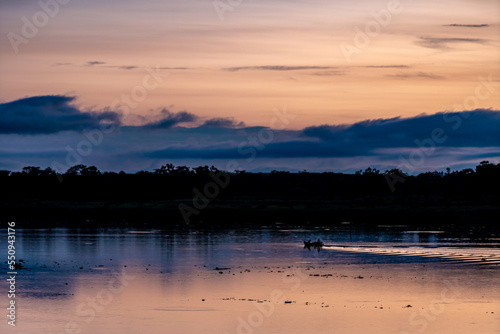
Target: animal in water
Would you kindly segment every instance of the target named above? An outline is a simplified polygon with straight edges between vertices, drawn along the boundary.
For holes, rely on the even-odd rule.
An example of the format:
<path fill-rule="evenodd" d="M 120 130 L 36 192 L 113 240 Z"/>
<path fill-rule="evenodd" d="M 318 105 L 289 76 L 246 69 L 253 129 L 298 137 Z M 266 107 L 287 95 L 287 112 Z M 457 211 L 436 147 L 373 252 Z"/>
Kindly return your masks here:
<path fill-rule="evenodd" d="M 317 241 L 313 241 L 309 240 L 308 241 L 304 241 L 304 248 L 319 248 L 325 245 L 324 244 L 319 238 Z"/>

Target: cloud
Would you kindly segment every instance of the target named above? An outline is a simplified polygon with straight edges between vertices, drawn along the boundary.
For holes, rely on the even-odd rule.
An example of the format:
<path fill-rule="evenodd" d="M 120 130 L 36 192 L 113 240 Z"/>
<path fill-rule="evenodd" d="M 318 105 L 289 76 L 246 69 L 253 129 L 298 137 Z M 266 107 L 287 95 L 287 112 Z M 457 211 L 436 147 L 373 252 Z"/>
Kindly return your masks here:
<path fill-rule="evenodd" d="M 159 115 L 146 117 L 137 115 L 142 121 L 143 125 L 137 127 L 149 129 L 168 129 L 176 127 L 182 123 L 200 127 L 207 128 L 224 128 L 233 129 L 245 127 L 245 123 L 236 121 L 233 117 L 222 117 L 212 118 L 204 121 L 198 116 L 192 113 L 186 111 L 174 112 L 169 111 L 167 108 L 162 108 Z M 133 128 L 136 126 L 132 126 L 129 128 Z"/>
<path fill-rule="evenodd" d="M 103 66 L 109 68 L 115 68 L 125 70 L 130 70 L 137 69 L 138 67 L 134 65 L 120 65 L 122 66 L 114 65 Z"/>
<path fill-rule="evenodd" d="M 448 24 L 443 26 L 454 27 L 461 27 L 474 28 L 478 28 L 489 27 L 489 24 Z"/>
<path fill-rule="evenodd" d="M 198 116 L 194 114 L 185 111 L 177 112 L 178 113 L 170 112 L 168 109 L 164 108 L 161 111 L 160 119 L 156 121 L 151 122 L 142 126 L 143 128 L 160 129 L 168 129 L 173 127 L 181 123 L 190 123 L 194 122 L 198 120 Z"/>
<path fill-rule="evenodd" d="M 89 66 L 101 65 L 106 64 L 106 62 L 98 61 L 88 61 L 86 65 Z"/>
<path fill-rule="evenodd" d="M 53 64 L 53 66 L 60 66 L 81 67 L 86 67 L 99 65 L 103 65 L 107 64 L 106 62 L 98 61 L 89 61 L 83 65 L 76 65 L 72 63 L 66 62 L 61 62 Z M 115 68 L 119 69 L 128 70 L 136 69 L 139 67 L 135 65 L 107 65 L 101 67 L 110 68 Z"/>
<path fill-rule="evenodd" d="M 420 78 L 425 79 L 440 80 L 445 79 L 445 77 L 430 73 L 424 72 L 418 72 L 414 73 L 404 73 L 389 75 L 387 76 L 392 77 L 398 79 L 403 79 Z"/>
<path fill-rule="evenodd" d="M 204 126 L 208 127 L 227 128 L 240 128 L 245 126 L 245 122 L 238 122 L 233 119 L 235 118 L 213 118 L 206 121 L 201 125 Z"/>
<path fill-rule="evenodd" d="M 365 68 L 410 68 L 410 66 L 406 65 L 370 65 L 366 66 L 362 66 Z"/>
<path fill-rule="evenodd" d="M 305 128 L 301 131 L 290 132 L 286 140 L 277 140 L 267 144 L 252 145 L 249 139 L 262 131 L 272 133 L 275 138 L 281 135 L 281 131 L 265 128 L 253 129 L 238 139 L 237 133 L 233 133 L 233 140 L 222 143 L 211 143 L 204 145 L 202 141 L 193 145 L 185 144 L 181 146 L 175 144 L 163 149 L 148 151 L 144 156 L 156 159 L 246 159 L 254 152 L 258 159 L 313 158 L 331 158 L 370 157 L 392 161 L 397 166 L 399 157 L 421 148 L 427 149 L 431 147 L 436 147 L 435 159 L 458 154 L 456 148 L 464 148 L 475 147 L 476 151 L 486 148 L 498 146 L 500 142 L 500 111 L 496 111 L 480 109 L 466 112 L 442 113 L 405 118 L 398 117 L 385 119 L 368 120 L 354 124 L 334 125 L 325 125 Z M 199 128 L 191 128 L 191 135 L 197 132 Z M 216 133 L 210 133 L 210 136 L 216 137 Z"/>
<path fill-rule="evenodd" d="M 399 117 L 367 120 L 351 124 L 324 125 L 308 127 L 301 130 L 280 130 L 263 127 L 247 127 L 231 118 L 203 119 L 187 111 L 173 112 L 164 107 L 157 115 L 146 117 L 150 121 L 146 125 L 124 126 L 106 137 L 99 145 L 95 145 L 91 155 L 82 157 L 83 163 L 113 170 L 136 171 L 142 169 L 150 170 L 168 161 L 189 166 L 212 164 L 224 169 L 228 161 L 237 160 L 243 170 L 271 170 L 284 166 L 296 170 L 337 170 L 352 171 L 369 166 L 385 169 L 396 168 L 413 153 L 431 152 L 418 167 L 422 170 L 431 170 L 458 165 L 474 166 L 482 158 L 500 159 L 500 111 L 485 109 L 457 112 L 447 112 L 403 118 Z M 73 130 L 96 127 L 105 122 L 118 119 L 118 114 L 84 113 L 73 106 L 74 97 L 60 96 L 41 96 L 0 104 L 0 142 L 11 144 L 0 147 L 0 168 L 19 169 L 27 165 L 49 166 L 55 161 L 69 167 L 75 161 L 68 158 L 68 148 L 75 150 L 82 141 L 82 134 Z M 152 129 L 168 129 L 168 131 L 152 131 Z"/>
<path fill-rule="evenodd" d="M 271 71 L 286 71 L 309 70 L 323 70 L 334 69 L 337 67 L 323 66 L 292 66 L 272 65 L 266 66 L 251 66 L 235 67 L 223 68 L 223 70 L 232 72 L 246 70 L 250 70 Z"/>
<path fill-rule="evenodd" d="M 437 146 L 450 147 L 477 147 L 498 146 L 500 142 L 500 111 L 484 109 L 479 109 L 471 111 L 439 113 L 431 115 L 423 115 L 410 118 L 397 118 L 368 120 L 350 125 L 340 125 L 332 126 L 326 125 L 314 127 L 309 127 L 303 130 L 303 135 L 336 145 L 346 145 L 353 149 L 361 148 L 366 151 L 383 148 L 417 147 L 419 142 L 432 139 L 434 130 L 441 129 L 447 139 L 440 143 L 433 143 Z"/>
<path fill-rule="evenodd" d="M 44 134 L 55 133 L 63 131 L 79 131 L 85 129 L 97 128 L 105 123 L 119 124 L 119 114 L 111 111 L 101 112 L 83 112 L 71 104 L 75 99 L 75 97 L 59 95 L 50 95 L 48 96 L 37 96 L 18 100 L 11 102 L 0 104 L 0 133 L 33 134 Z"/>
<path fill-rule="evenodd" d="M 76 98 L 71 96 L 57 95 L 37 96 L 0 104 L 0 134 L 48 134 L 66 131 L 78 131 L 97 128 L 105 124 L 111 123 L 115 125 L 121 126 L 121 114 L 111 111 L 83 112 L 72 104 Z M 135 115 L 140 125 L 130 127 L 130 128 L 155 129 L 169 129 L 184 124 L 197 125 L 208 128 L 244 128 L 246 123 L 237 121 L 231 117 L 212 118 L 201 122 L 200 117 L 187 111 L 173 112 L 163 107 L 156 115 L 152 116 Z"/>
<path fill-rule="evenodd" d="M 333 151 L 331 146 L 324 143 L 317 143 L 297 140 L 288 142 L 276 143 L 267 144 L 264 149 L 255 154 L 259 159 L 268 158 L 274 159 L 289 158 L 333 157 L 347 157 L 354 156 L 357 154 L 345 147 L 339 147 Z M 147 157 L 158 159 L 244 159 L 249 157 L 253 152 L 257 152 L 254 147 L 242 145 L 240 148 L 236 147 L 230 147 L 226 148 L 214 147 L 192 148 L 186 147 L 172 147 L 161 150 L 146 153 Z"/>
<path fill-rule="evenodd" d="M 138 67 L 136 66 L 131 65 L 127 66 L 118 66 L 119 69 L 123 69 L 128 70 L 136 69 Z"/>
<path fill-rule="evenodd" d="M 488 41 L 484 39 L 474 38 L 445 38 L 425 37 L 421 37 L 414 43 L 423 47 L 435 49 L 450 49 L 449 43 L 450 44 L 467 43 L 484 44 Z"/>
<path fill-rule="evenodd" d="M 159 67 L 159 69 L 166 70 L 187 70 L 192 68 L 186 67 Z"/>

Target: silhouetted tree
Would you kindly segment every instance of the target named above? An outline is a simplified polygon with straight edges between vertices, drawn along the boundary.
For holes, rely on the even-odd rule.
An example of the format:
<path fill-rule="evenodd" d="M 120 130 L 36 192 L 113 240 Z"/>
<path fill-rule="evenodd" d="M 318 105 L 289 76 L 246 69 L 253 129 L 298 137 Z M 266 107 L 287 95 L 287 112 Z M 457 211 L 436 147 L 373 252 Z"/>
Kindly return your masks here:
<path fill-rule="evenodd" d="M 154 169 L 154 173 L 158 175 L 163 175 L 173 173 L 175 170 L 175 166 L 172 164 L 165 164 L 167 165 L 162 165 L 160 168 L 156 169 Z"/>
<path fill-rule="evenodd" d="M 434 214 L 438 214 L 439 208 L 447 206 L 449 211 L 463 212 L 467 206 L 481 210 L 488 208 L 485 214 L 492 215 L 500 200 L 500 165 L 482 161 L 475 169 L 469 168 L 448 173 L 437 171 L 422 173 L 418 175 L 408 175 L 398 169 L 387 170 L 382 174 L 378 169 L 370 167 L 353 174 L 346 174 L 330 172 L 317 173 L 303 171 L 295 173 L 276 170 L 266 173 L 254 173 L 241 170 L 229 173 L 230 183 L 218 192 L 214 201 L 224 204 L 224 209 L 217 213 L 217 218 L 228 214 L 226 209 L 246 207 L 250 211 L 241 211 L 244 220 L 255 210 L 263 210 L 267 213 L 276 212 L 293 218 L 301 209 L 305 218 L 309 214 L 325 214 L 332 213 L 350 219 L 344 212 L 356 212 L 356 206 L 361 205 L 365 208 L 383 207 L 385 211 L 393 205 L 399 214 L 413 217 L 416 212 L 435 206 Z M 96 167 L 79 164 L 68 168 L 61 183 L 55 171 L 50 168 L 43 169 L 35 166 L 27 166 L 20 172 L 0 171 L 1 198 L 0 209 L 16 214 L 30 214 L 32 208 L 45 200 L 50 201 L 51 205 L 32 212 L 43 212 L 48 216 L 54 203 L 61 203 L 63 210 L 59 214 L 82 214 L 77 211 L 73 212 L 69 209 L 83 203 L 91 203 L 87 207 L 98 207 L 96 215 L 111 215 L 117 212 L 140 212 L 151 210 L 160 216 L 162 205 L 171 205 L 176 213 L 179 201 L 188 201 L 206 190 L 207 184 L 216 182 L 212 174 L 221 172 L 215 167 L 201 166 L 192 168 L 166 164 L 152 171 L 140 171 L 134 174 L 110 172 L 101 173 Z"/>

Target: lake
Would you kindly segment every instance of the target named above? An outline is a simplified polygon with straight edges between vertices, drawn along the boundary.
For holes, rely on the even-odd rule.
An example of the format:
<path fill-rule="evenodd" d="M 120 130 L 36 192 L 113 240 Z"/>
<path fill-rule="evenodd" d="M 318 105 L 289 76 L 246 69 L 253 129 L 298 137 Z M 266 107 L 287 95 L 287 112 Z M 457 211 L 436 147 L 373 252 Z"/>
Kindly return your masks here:
<path fill-rule="evenodd" d="M 8 283 L 1 296 L 3 314 L 0 333 L 214 333 L 399 333 L 500 333 L 500 242 L 499 238 L 457 236 L 447 231 L 417 231 L 402 227 L 396 228 L 381 227 L 375 230 L 326 229 L 261 229 L 210 231 L 206 232 L 123 229 L 66 229 L 16 230 L 16 258 L 24 260 L 16 278 L 16 327 L 7 325 Z M 319 239 L 326 243 L 320 250 L 303 248 L 303 241 Z M 0 249 L 7 249 L 6 236 L 0 242 Z M 5 274 L 8 270 L 3 260 L 0 270 Z"/>

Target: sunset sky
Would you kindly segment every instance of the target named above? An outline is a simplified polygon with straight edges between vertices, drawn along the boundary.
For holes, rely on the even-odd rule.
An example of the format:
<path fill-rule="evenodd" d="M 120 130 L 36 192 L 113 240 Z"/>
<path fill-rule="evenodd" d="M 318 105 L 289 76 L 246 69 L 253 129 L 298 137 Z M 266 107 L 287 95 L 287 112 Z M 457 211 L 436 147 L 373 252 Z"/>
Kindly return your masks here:
<path fill-rule="evenodd" d="M 19 169 L 27 165 L 66 167 L 76 161 L 104 169 L 134 171 L 154 168 L 166 162 L 191 165 L 212 164 L 225 169 L 229 160 L 237 160 L 240 168 L 251 170 L 290 169 L 353 171 L 363 167 L 398 168 L 416 171 L 473 166 L 482 159 L 500 160 L 500 2 L 496 0 L 403 0 L 399 1 L 357 0 L 301 1 L 241 0 L 146 1 L 76 0 L 1 1 L 0 8 L 0 169 Z M 93 143 L 89 154 L 81 148 L 89 131 L 98 129 L 104 123 L 115 123 L 115 129 Z M 249 136 L 268 133 L 272 140 L 259 140 L 251 155 Z M 80 159 L 68 159 L 68 154 L 80 144 Z M 417 142 L 432 140 L 436 147 L 420 149 Z M 470 112 L 445 116 L 439 112 Z M 440 137 L 435 129 L 444 130 Z"/>

